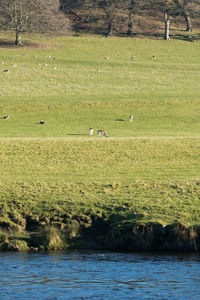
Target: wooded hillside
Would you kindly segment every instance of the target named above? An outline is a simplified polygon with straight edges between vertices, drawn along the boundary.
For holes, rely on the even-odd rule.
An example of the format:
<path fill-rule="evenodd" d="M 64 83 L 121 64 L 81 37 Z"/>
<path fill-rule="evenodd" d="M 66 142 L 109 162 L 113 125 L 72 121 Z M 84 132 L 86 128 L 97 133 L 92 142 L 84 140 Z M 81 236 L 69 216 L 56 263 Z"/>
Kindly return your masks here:
<path fill-rule="evenodd" d="M 172 35 L 176 38 L 185 38 L 188 39 L 199 38 L 198 33 L 200 26 L 199 18 L 200 10 L 200 0 L 105 0 L 45 0 L 1 0 L 0 5 L 0 25 L 2 30 L 14 29 L 16 36 L 15 45 L 20 45 L 21 41 L 21 34 L 24 32 L 34 32 L 45 33 L 49 32 L 69 34 L 73 30 L 77 34 L 82 32 L 87 33 L 103 34 L 104 36 L 118 35 L 134 36 L 139 34 L 146 35 L 160 36 L 168 40 Z M 183 31 L 191 33 L 192 31 L 196 33 L 191 35 L 186 34 L 185 37 Z"/>
<path fill-rule="evenodd" d="M 169 25 L 172 30 L 189 32 L 198 30 L 200 25 L 199 20 L 200 4 L 200 0 L 125 0 L 121 1 L 113 0 L 61 0 L 61 8 L 64 12 L 71 20 L 76 31 L 104 34 L 108 36 L 113 35 L 130 35 L 143 34 L 158 35 L 163 34 L 167 40 L 169 37 Z"/>

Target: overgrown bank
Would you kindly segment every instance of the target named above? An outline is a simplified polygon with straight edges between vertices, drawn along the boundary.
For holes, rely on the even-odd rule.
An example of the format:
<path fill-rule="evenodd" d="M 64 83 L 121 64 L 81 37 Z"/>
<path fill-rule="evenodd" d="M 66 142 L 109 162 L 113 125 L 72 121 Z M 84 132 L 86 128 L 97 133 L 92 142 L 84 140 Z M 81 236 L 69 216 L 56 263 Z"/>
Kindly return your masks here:
<path fill-rule="evenodd" d="M 138 182 L 124 184 L 115 182 L 106 184 L 93 183 L 89 184 L 83 183 L 76 184 L 62 183 L 56 185 L 38 184 L 36 190 L 34 186 L 26 184 L 11 186 L 7 185 L 1 186 L 0 250 L 38 250 L 61 249 L 86 249 L 121 250 L 186 251 L 193 251 L 198 252 L 200 248 L 200 214 L 199 197 L 200 181 L 191 183 L 181 183 L 173 184 Z"/>

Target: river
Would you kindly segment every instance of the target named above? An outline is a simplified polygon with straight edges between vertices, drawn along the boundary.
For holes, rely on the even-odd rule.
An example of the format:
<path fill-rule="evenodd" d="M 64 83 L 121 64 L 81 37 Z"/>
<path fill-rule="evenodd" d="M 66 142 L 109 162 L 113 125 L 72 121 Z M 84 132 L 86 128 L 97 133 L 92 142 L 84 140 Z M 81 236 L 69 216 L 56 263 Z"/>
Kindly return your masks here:
<path fill-rule="evenodd" d="M 179 254 L 178 255 L 153 253 L 124 253 L 102 252 L 70 252 L 33 253 L 28 253 L 10 252 L 0 253 L 0 299 L 62 299 L 169 299 L 200 299 L 200 256 Z"/>

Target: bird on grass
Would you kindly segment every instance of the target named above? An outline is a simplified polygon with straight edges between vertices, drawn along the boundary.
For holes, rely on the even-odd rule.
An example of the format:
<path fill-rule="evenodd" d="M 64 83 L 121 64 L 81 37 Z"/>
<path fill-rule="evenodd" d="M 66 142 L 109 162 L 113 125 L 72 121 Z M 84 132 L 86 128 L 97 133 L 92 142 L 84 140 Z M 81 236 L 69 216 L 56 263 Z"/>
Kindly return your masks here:
<path fill-rule="evenodd" d="M 8 119 L 9 117 L 9 115 L 5 115 L 5 117 L 4 115 L 2 119 Z"/>
<path fill-rule="evenodd" d="M 45 121 L 41 120 L 40 119 L 40 124 L 45 124 Z"/>

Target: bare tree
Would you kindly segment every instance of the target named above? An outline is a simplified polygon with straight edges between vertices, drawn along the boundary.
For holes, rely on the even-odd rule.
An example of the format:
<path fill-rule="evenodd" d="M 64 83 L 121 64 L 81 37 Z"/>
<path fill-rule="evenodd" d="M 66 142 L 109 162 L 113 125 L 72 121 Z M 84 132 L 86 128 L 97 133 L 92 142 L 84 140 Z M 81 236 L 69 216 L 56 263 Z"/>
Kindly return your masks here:
<path fill-rule="evenodd" d="M 164 17 L 165 27 L 165 36 L 164 36 L 166 40 L 169 40 L 170 39 L 169 34 L 169 30 L 170 20 L 169 15 L 167 9 L 164 13 Z"/>
<path fill-rule="evenodd" d="M 128 29 L 127 33 L 128 35 L 132 35 L 133 33 L 134 20 L 134 16 L 136 13 L 138 9 L 140 2 L 140 0 L 127 0 L 128 17 Z"/>
<path fill-rule="evenodd" d="M 164 15 L 165 31 L 164 39 L 165 38 L 167 40 L 171 39 L 170 38 L 169 33 L 170 17 L 169 17 L 171 12 L 173 11 L 174 7 L 174 5 L 173 0 L 162 0 L 161 2 L 162 8 Z"/>
<path fill-rule="evenodd" d="M 170 38 L 170 34 L 169 36 L 170 31 L 169 30 L 170 20 L 170 16 L 174 10 L 175 5 L 173 0 L 145 0 L 145 9 L 148 10 L 156 12 L 154 11 L 156 11 L 164 15 L 164 24 L 165 30 L 164 35 L 164 39 L 169 40 Z"/>
<path fill-rule="evenodd" d="M 43 32 L 69 29 L 69 24 L 67 20 L 64 16 L 59 10 L 59 1 L 49 0 L 44 1 L 40 0 L 0 0 L 0 22 L 3 28 L 15 30 L 15 45 L 21 45 L 21 32 L 31 32 L 35 31 L 39 32 Z"/>
<path fill-rule="evenodd" d="M 113 33 L 114 26 L 116 19 L 117 11 L 122 4 L 121 1 L 115 0 L 93 0 L 93 2 L 96 8 L 99 9 L 103 10 L 104 14 L 105 12 L 107 23 L 107 31 L 106 35 L 110 37 Z"/>
<path fill-rule="evenodd" d="M 180 11 L 180 12 L 183 16 L 185 20 L 186 26 L 186 31 L 192 31 L 192 24 L 190 14 L 188 8 L 189 5 L 192 4 L 197 4 L 197 1 L 191 0 L 173 0 L 177 7 Z"/>
<path fill-rule="evenodd" d="M 78 22 L 83 23 L 87 23 L 89 22 L 92 15 L 93 14 L 94 6 L 93 0 L 60 0 L 60 7 L 63 12 L 70 17 L 73 16 Z M 84 11 L 84 16 L 79 12 Z"/>

